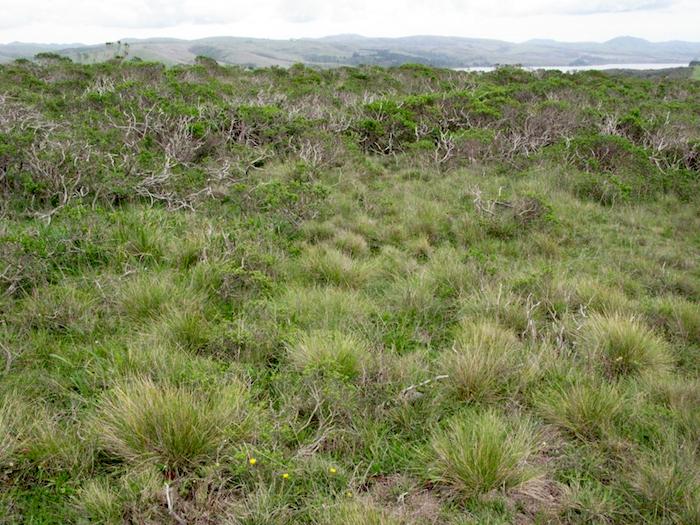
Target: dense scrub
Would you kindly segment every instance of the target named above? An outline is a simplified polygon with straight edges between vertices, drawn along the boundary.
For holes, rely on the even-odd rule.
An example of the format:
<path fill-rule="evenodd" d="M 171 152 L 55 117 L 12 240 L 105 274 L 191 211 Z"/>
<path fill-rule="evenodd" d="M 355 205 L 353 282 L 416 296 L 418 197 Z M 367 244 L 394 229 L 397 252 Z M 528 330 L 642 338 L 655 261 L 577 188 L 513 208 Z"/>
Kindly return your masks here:
<path fill-rule="evenodd" d="M 690 80 L 648 80 L 591 73 L 526 72 L 508 67 L 483 75 L 422 67 L 242 70 L 200 60 L 196 66 L 167 69 L 157 63 L 118 62 L 81 66 L 45 57 L 40 64 L 22 60 L 0 68 L 0 400 L 0 523 L 692 523 L 700 520 L 700 307 L 700 206 L 700 83 Z"/>

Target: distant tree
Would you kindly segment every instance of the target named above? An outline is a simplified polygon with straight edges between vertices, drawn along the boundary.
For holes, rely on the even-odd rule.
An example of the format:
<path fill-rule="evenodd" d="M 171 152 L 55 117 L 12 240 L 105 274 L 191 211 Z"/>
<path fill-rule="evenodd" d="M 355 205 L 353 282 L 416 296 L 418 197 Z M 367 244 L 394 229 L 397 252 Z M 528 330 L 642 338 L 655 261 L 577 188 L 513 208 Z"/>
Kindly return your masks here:
<path fill-rule="evenodd" d="M 47 65 L 53 63 L 70 63 L 73 61 L 69 58 L 53 52 L 41 52 L 36 54 L 34 59 L 43 65 Z"/>
<path fill-rule="evenodd" d="M 210 57 L 202 55 L 198 55 L 194 60 L 195 64 L 209 68 L 218 67 L 218 62 L 214 59 Z"/>

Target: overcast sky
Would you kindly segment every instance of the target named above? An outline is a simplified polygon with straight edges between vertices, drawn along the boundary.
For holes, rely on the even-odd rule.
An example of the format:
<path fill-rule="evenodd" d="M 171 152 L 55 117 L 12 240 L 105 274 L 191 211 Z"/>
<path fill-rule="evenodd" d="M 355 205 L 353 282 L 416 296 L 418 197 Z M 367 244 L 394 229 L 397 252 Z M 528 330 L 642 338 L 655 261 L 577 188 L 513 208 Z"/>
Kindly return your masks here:
<path fill-rule="evenodd" d="M 700 41 L 700 0 L 169 0 L 0 0 L 0 44 L 12 41 L 67 43 L 71 42 L 98 43 L 126 37 L 141 38 L 159 36 L 194 38 L 223 35 L 277 38 L 315 37 L 345 33 L 354 33 L 369 36 L 401 36 L 421 34 L 495 38 L 511 41 L 522 41 L 532 38 L 549 38 L 566 41 L 602 41 L 619 35 L 630 35 L 656 41 L 674 39 Z"/>

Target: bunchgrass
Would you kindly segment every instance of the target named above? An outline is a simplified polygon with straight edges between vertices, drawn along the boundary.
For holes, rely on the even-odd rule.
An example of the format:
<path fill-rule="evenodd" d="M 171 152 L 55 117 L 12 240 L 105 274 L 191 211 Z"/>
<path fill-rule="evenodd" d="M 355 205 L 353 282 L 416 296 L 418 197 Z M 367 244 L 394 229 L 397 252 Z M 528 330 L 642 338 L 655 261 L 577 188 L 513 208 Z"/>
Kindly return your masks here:
<path fill-rule="evenodd" d="M 614 378 L 630 375 L 637 375 L 643 372 L 656 374 L 668 372 L 673 363 L 673 357 L 667 343 L 645 326 L 637 319 L 615 314 L 605 316 L 596 314 L 592 316 L 582 329 L 582 348 L 595 367 L 600 367 L 609 377 Z"/>
<path fill-rule="evenodd" d="M 525 419 L 519 419 L 514 422 L 508 420 L 493 410 L 469 412 L 455 416 L 444 430 L 436 432 L 432 438 L 430 456 L 433 460 L 428 467 L 428 475 L 433 482 L 446 485 L 455 491 L 460 497 L 470 498 L 486 494 L 495 490 L 506 490 L 517 486 L 537 476 L 539 471 L 529 462 L 537 449 L 536 445 L 538 432 L 535 426 Z"/>
<path fill-rule="evenodd" d="M 460 328 L 451 351 L 443 353 L 441 367 L 444 373 L 449 376 L 448 383 L 459 399 L 466 401 L 493 401 L 508 395 L 509 388 L 513 386 L 513 379 L 516 373 L 524 351 L 522 345 L 512 333 L 492 321 L 482 321 L 475 323 L 465 322 Z"/>
<path fill-rule="evenodd" d="M 324 373 L 337 374 L 348 379 L 355 379 L 367 370 L 371 356 L 366 343 L 351 335 L 336 331 L 313 331 L 299 334 L 288 347 L 288 354 L 291 365 L 300 371 L 307 373 Z"/>
<path fill-rule="evenodd" d="M 593 381 L 579 378 L 549 387 L 535 393 L 536 402 L 539 411 L 545 419 L 575 437 L 584 441 L 592 441 L 605 438 L 612 431 L 614 424 L 624 405 L 625 401 L 623 394 L 617 386 L 601 381 Z"/>
<path fill-rule="evenodd" d="M 0 464 L 5 466 L 11 461 L 15 453 L 22 445 L 27 438 L 29 433 L 28 416 L 27 408 L 15 392 L 6 392 L 0 402 Z"/>
<path fill-rule="evenodd" d="M 247 396 L 243 387 L 235 382 L 214 392 L 196 391 L 190 388 L 155 383 L 149 379 L 137 378 L 112 388 L 101 401 L 93 426 L 102 447 L 122 460 L 136 464 L 152 463 L 173 472 L 191 469 L 201 464 L 214 460 L 227 444 L 241 434 L 248 418 Z"/>

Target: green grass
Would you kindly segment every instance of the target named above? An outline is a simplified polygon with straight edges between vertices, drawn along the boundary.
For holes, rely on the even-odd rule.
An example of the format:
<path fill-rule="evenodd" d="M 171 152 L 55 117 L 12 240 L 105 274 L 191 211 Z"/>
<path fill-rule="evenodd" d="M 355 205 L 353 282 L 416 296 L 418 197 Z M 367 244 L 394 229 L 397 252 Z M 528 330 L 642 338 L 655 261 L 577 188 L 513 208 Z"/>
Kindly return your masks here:
<path fill-rule="evenodd" d="M 149 379 L 134 379 L 125 384 L 114 387 L 100 403 L 98 415 L 94 421 L 93 426 L 102 447 L 108 452 L 125 461 L 138 465 L 151 463 L 171 473 L 185 471 L 207 461 L 215 461 L 219 454 L 225 453 L 224 445 L 235 446 L 234 439 L 244 433 L 248 410 L 246 392 L 240 385 L 234 384 L 222 387 L 212 392 L 195 392 L 188 388 L 156 385 Z"/>
<path fill-rule="evenodd" d="M 536 449 L 538 430 L 526 420 L 519 421 L 514 426 L 493 411 L 463 414 L 452 422 L 446 430 L 438 433 L 433 437 L 431 445 L 434 462 L 428 470 L 433 481 L 452 487 L 462 498 L 470 498 L 486 494 L 494 490 L 510 489 L 536 477 L 538 473 L 529 462 Z"/>
<path fill-rule="evenodd" d="M 167 69 L 148 63 L 13 65 L 0 66 L 0 523 L 171 523 L 308 523 L 448 524 L 475 523 L 694 523 L 697 519 L 700 376 L 700 261 L 697 153 L 699 84 L 688 79 L 644 79 L 593 74 L 528 73 L 510 67 L 485 75 L 421 68 L 249 70 L 200 66 Z M 435 149 L 439 140 L 449 141 L 453 156 L 436 164 Z"/>

